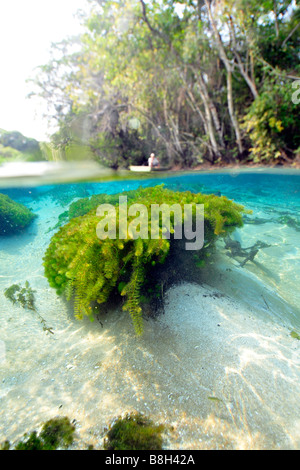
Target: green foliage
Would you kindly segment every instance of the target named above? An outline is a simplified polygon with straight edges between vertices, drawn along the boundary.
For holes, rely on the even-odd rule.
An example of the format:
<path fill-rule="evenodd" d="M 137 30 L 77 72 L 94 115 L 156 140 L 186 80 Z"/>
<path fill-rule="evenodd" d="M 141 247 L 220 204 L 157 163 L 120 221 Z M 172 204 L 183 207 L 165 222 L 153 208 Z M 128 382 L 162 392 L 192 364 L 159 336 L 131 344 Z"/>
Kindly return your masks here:
<path fill-rule="evenodd" d="M 84 215 L 73 218 L 53 236 L 44 258 L 45 274 L 51 287 L 55 288 L 58 295 L 65 294 L 68 301 L 74 296 L 74 310 L 76 318 L 81 318 L 86 315 L 93 320 L 92 304 L 96 303 L 101 304 L 108 301 L 112 293 L 120 294 L 125 297 L 124 309 L 130 313 L 137 335 L 143 334 L 142 311 L 140 303 L 141 289 L 145 282 L 147 273 L 163 263 L 168 255 L 172 239 L 165 236 L 168 227 L 160 220 L 156 239 L 151 236 L 151 205 L 164 203 L 168 205 L 179 204 L 183 212 L 184 204 L 204 204 L 205 247 L 212 245 L 218 237 L 223 237 L 232 232 L 235 228 L 243 225 L 242 215 L 244 208 L 222 196 L 195 194 L 188 192 L 176 192 L 166 189 L 162 185 L 151 188 L 144 188 L 128 193 L 128 202 L 142 204 L 149 210 L 146 222 L 148 238 L 134 238 L 130 229 L 123 239 L 118 237 L 119 231 L 119 207 L 116 195 L 100 195 L 90 199 L 79 201 L 73 207 L 71 214 L 79 212 Z M 97 237 L 96 230 L 100 218 L 96 216 L 96 202 L 114 203 L 116 217 L 108 220 L 115 224 L 117 238 L 101 240 Z M 171 212 L 170 232 L 174 232 L 174 217 Z M 135 220 L 133 216 L 128 218 L 129 228 Z"/>
<path fill-rule="evenodd" d="M 72 203 L 69 208 L 68 215 L 69 219 L 81 216 L 86 214 L 92 210 L 97 208 L 100 204 L 108 204 L 117 205 L 119 201 L 119 196 L 122 195 L 127 196 L 128 200 L 129 201 L 135 198 L 136 193 L 133 189 L 132 191 L 127 191 L 122 193 L 112 194 L 101 194 L 90 196 L 92 197 L 83 198 L 79 200 Z"/>
<path fill-rule="evenodd" d="M 60 227 L 66 223 L 67 221 L 72 219 L 86 214 L 92 210 L 97 208 L 100 204 L 108 204 L 117 205 L 119 201 L 119 195 L 127 196 L 128 201 L 132 200 L 135 196 L 136 192 L 133 190 L 131 191 L 126 191 L 126 192 L 109 195 L 110 194 L 104 194 L 94 195 L 90 197 L 85 197 L 71 203 L 69 209 L 61 214 L 55 227 L 48 229 L 51 231 Z"/>
<path fill-rule="evenodd" d="M 27 308 L 31 310 L 36 310 L 34 303 L 34 295 L 35 291 L 31 288 L 29 283 L 27 280 L 23 289 L 19 284 L 15 284 L 6 289 L 4 292 L 5 297 L 9 299 L 13 304 L 17 304 L 23 307 L 23 308 Z"/>
<path fill-rule="evenodd" d="M 43 442 L 41 440 L 38 436 L 36 431 L 34 431 L 29 435 L 25 434 L 24 436 L 24 440 L 19 442 L 16 446 L 14 450 L 25 451 L 31 451 L 35 450 L 36 451 L 45 450 L 43 446 Z M 51 449 L 46 449 L 49 450 Z"/>
<path fill-rule="evenodd" d="M 21 160 L 22 158 L 22 153 L 19 151 L 15 149 L 8 146 L 6 146 L 6 147 L 1 144 L 0 145 L 0 159 L 3 161 L 12 161 Z"/>
<path fill-rule="evenodd" d="M 22 287 L 18 284 L 14 284 L 5 290 L 4 293 L 5 297 L 13 303 L 25 309 L 33 310 L 38 316 L 40 320 L 43 325 L 43 330 L 52 334 L 54 334 L 51 328 L 47 327 L 45 319 L 38 313 L 35 304 L 35 295 L 34 297 L 35 292 L 30 286 L 29 282 L 27 280 L 25 283 L 25 287 Z"/>
<path fill-rule="evenodd" d="M 42 439 L 45 448 L 50 448 L 55 449 L 59 447 L 67 447 L 71 445 L 73 441 L 75 429 L 74 425 L 70 423 L 69 419 L 66 417 L 59 417 L 49 420 L 44 424 L 40 433 L 40 438 Z"/>
<path fill-rule="evenodd" d="M 57 119 L 59 130 L 53 137 L 50 158 L 59 159 L 93 158 L 113 168 L 145 163 L 148 155 L 153 151 L 163 157 L 164 163 L 191 167 L 205 161 L 223 163 L 247 161 L 251 152 L 250 160 L 265 163 L 282 157 L 295 158 L 297 128 L 298 124 L 297 109 L 286 109 L 291 99 L 290 80 L 299 78 L 299 6 L 293 0 L 257 0 L 189 1 L 117 2 L 113 0 L 91 1 L 92 5 L 83 26 L 84 32 L 74 54 L 74 43 L 67 40 L 53 46 L 53 57 L 50 63 L 40 67 L 35 81 L 39 95 L 48 102 L 49 120 Z M 274 69 L 280 79 L 270 92 L 265 88 L 269 75 Z M 241 132 L 238 120 L 246 122 L 245 133 Z M 285 76 L 289 76 L 289 85 L 285 83 Z"/>
<path fill-rule="evenodd" d="M 29 434 L 25 434 L 23 440 L 17 443 L 14 450 L 24 451 L 41 450 L 45 451 L 54 450 L 61 448 L 65 448 L 69 446 L 73 443 L 75 427 L 69 420 L 67 417 L 58 417 L 50 420 L 43 424 L 41 432 L 38 435 L 37 431 L 34 431 Z M 10 443 L 6 441 L 1 445 L 1 450 L 10 450 Z"/>
<path fill-rule="evenodd" d="M 12 200 L 6 195 L 0 193 L 0 235 L 8 235 L 20 232 L 29 225 L 36 216 L 27 208 L 23 205 Z"/>
<path fill-rule="evenodd" d="M 39 161 L 44 160 L 42 152 L 40 148 L 39 142 L 34 139 L 26 137 L 19 132 L 15 131 L 10 132 L 0 129 L 0 157 L 6 161 Z"/>
<path fill-rule="evenodd" d="M 265 80 L 260 96 L 251 104 L 245 117 L 243 126 L 250 138 L 252 145 L 251 150 L 253 162 L 267 162 L 282 158 L 283 160 L 295 153 L 300 144 L 300 139 L 298 130 L 300 125 L 300 109 L 299 105 L 292 102 L 292 96 L 293 90 L 290 81 L 286 81 L 273 74 Z"/>
<path fill-rule="evenodd" d="M 296 331 L 292 331 L 290 334 L 291 337 L 295 339 L 300 340 L 300 336 Z"/>
<path fill-rule="evenodd" d="M 164 429 L 164 425 L 156 425 L 148 418 L 139 413 L 133 413 L 125 416 L 125 418 L 119 418 L 113 425 L 108 432 L 104 444 L 105 450 L 161 450 L 163 442 L 162 435 Z"/>
<path fill-rule="evenodd" d="M 6 450 L 10 450 L 10 442 L 7 440 L 3 442 L 0 446 L 0 450 L 4 451 L 2 450 L 4 450 L 8 451 Z"/>

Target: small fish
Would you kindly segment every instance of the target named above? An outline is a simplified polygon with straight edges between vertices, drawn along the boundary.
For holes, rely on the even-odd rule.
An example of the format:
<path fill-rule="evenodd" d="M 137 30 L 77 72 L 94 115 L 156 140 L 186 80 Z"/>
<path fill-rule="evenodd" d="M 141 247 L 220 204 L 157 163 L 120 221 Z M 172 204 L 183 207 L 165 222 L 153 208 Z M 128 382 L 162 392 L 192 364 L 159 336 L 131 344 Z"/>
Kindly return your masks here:
<path fill-rule="evenodd" d="M 210 396 L 207 397 L 207 398 L 212 401 L 222 403 L 224 403 L 223 400 L 220 399 L 216 397 Z"/>

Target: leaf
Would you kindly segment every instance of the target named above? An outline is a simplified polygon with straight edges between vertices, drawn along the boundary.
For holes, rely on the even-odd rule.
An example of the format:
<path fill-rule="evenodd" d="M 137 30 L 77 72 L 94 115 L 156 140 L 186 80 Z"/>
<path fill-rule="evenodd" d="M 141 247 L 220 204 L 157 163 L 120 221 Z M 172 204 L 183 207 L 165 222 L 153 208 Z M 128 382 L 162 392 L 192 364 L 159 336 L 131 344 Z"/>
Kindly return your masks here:
<path fill-rule="evenodd" d="M 300 336 L 296 331 L 292 331 L 290 334 L 291 337 L 295 339 L 300 340 Z"/>

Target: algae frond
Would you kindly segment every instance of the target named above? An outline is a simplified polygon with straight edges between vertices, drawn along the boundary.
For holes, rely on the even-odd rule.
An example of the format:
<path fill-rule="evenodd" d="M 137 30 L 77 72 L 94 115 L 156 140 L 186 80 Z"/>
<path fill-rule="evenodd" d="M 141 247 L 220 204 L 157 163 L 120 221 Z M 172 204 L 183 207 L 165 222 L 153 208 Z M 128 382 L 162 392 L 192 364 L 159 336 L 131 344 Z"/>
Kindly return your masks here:
<path fill-rule="evenodd" d="M 67 448 L 72 444 L 74 439 L 75 427 L 67 417 L 57 417 L 47 421 L 42 425 L 42 429 L 40 433 L 35 430 L 29 434 L 25 434 L 22 440 L 17 443 L 13 449 L 11 449 L 11 445 L 9 441 L 6 440 L 0 447 L 1 450 L 20 450 L 24 451 L 41 450 L 56 450 L 59 448 Z"/>
<path fill-rule="evenodd" d="M 22 287 L 18 284 L 14 284 L 8 288 L 4 290 L 5 297 L 13 303 L 25 309 L 28 309 L 36 313 L 40 320 L 43 326 L 43 330 L 52 334 L 54 334 L 51 328 L 47 327 L 45 319 L 39 314 L 35 305 L 35 297 L 34 295 L 36 291 L 31 288 L 30 284 L 27 280 L 25 283 L 25 287 Z"/>
<path fill-rule="evenodd" d="M 32 222 L 36 215 L 31 212 L 27 207 L 10 199 L 7 195 L 0 193 L 0 236 L 10 235 L 21 232 Z"/>
<path fill-rule="evenodd" d="M 162 450 L 163 440 L 162 434 L 165 429 L 163 425 L 156 425 L 148 418 L 139 413 L 131 413 L 133 414 L 128 414 L 123 418 L 119 418 L 113 425 L 108 432 L 104 444 L 105 450 Z"/>
<path fill-rule="evenodd" d="M 74 296 L 74 314 L 79 319 L 85 315 L 94 320 L 94 304 L 104 304 L 114 295 L 124 297 L 123 309 L 130 313 L 137 336 L 143 333 L 143 325 L 141 299 L 143 289 L 149 275 L 165 263 L 174 242 L 175 215 L 171 215 L 170 228 L 160 219 L 157 239 L 152 237 L 151 220 L 147 218 L 148 236 L 135 238 L 128 232 L 125 237 L 108 238 L 101 240 L 97 237 L 96 230 L 99 220 L 96 214 L 96 209 L 100 203 L 111 203 L 115 209 L 116 219 L 111 222 L 119 234 L 119 194 L 112 195 L 99 195 L 77 201 L 71 205 L 69 212 L 70 221 L 53 236 L 44 258 L 45 274 L 51 287 L 55 288 L 58 295 L 64 294 L 69 301 Z M 206 252 L 212 248 L 219 237 L 224 237 L 243 225 L 242 214 L 246 212 L 244 208 L 223 196 L 196 194 L 189 192 L 174 192 L 160 185 L 152 188 L 142 188 L 122 194 L 127 196 L 128 202 L 141 204 L 147 208 L 150 216 L 152 205 L 166 204 L 170 207 L 176 204 L 180 206 L 183 212 L 184 205 L 204 204 L 204 221 L 205 243 L 199 259 L 199 267 Z M 134 217 L 128 217 L 128 223 L 135 222 Z M 169 237 L 164 236 L 169 231 Z"/>

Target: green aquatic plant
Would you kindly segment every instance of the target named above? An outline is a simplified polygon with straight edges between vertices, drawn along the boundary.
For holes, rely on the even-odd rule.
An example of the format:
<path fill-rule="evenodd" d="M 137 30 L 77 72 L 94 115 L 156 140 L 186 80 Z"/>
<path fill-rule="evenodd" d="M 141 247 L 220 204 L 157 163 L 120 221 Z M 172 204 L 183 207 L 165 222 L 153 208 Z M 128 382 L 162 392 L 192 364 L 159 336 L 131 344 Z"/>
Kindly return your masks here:
<path fill-rule="evenodd" d="M 5 297 L 9 299 L 13 304 L 17 304 L 25 308 L 36 311 L 35 305 L 35 301 L 34 296 L 35 291 L 31 288 L 29 283 L 27 280 L 25 283 L 25 287 L 22 287 L 18 284 L 14 284 L 5 290 L 4 293 Z"/>
<path fill-rule="evenodd" d="M 102 194 L 94 195 L 90 197 L 86 197 L 75 201 L 71 203 L 68 209 L 59 215 L 56 225 L 47 231 L 50 232 L 59 228 L 70 220 L 76 217 L 82 216 L 86 214 L 92 210 L 97 208 L 100 204 L 108 204 L 117 205 L 119 201 L 119 196 L 122 195 L 122 196 L 126 195 L 129 201 L 134 198 L 135 191 L 129 191 L 110 195 L 108 194 Z"/>
<path fill-rule="evenodd" d="M 11 199 L 6 195 L 0 193 L 0 236 L 9 235 L 20 232 L 26 228 L 33 220 L 36 216 L 27 207 L 22 204 L 16 202 Z"/>
<path fill-rule="evenodd" d="M 43 443 L 41 439 L 38 436 L 36 431 L 34 431 L 29 434 L 30 435 L 26 434 L 24 435 L 23 440 L 16 444 L 14 450 L 24 451 L 43 450 L 51 450 L 49 449 L 44 449 Z"/>
<path fill-rule="evenodd" d="M 36 291 L 32 289 L 28 281 L 25 282 L 25 287 L 22 287 L 18 284 L 14 284 L 8 288 L 4 290 L 4 296 L 14 304 L 16 304 L 22 308 L 31 310 L 35 312 L 38 316 L 40 320 L 43 325 L 43 330 L 52 334 L 54 334 L 51 328 L 47 327 L 45 319 L 39 314 L 36 308 L 35 303 L 35 297 L 34 295 Z"/>
<path fill-rule="evenodd" d="M 183 211 L 184 204 L 191 205 L 194 210 L 197 204 L 204 204 L 204 226 L 205 242 L 203 251 L 209 249 L 217 239 L 231 233 L 235 228 L 243 225 L 242 215 L 245 211 L 242 205 L 237 204 L 223 196 L 196 194 L 189 192 L 176 192 L 166 189 L 162 185 L 151 188 L 143 188 L 123 194 L 129 195 L 128 202 L 141 204 L 148 209 L 148 219 L 146 219 L 146 236 L 135 238 L 130 230 L 121 237 L 101 239 L 97 236 L 96 229 L 100 219 L 96 214 L 96 208 L 99 203 L 109 202 L 115 209 L 107 223 L 113 227 L 118 235 L 120 230 L 119 217 L 120 211 L 118 195 L 100 195 L 89 200 L 77 201 L 76 205 L 83 215 L 74 217 L 53 236 L 44 257 L 45 274 L 51 287 L 55 288 L 59 296 L 64 293 L 68 301 L 74 296 L 74 310 L 76 318 L 81 318 L 86 315 L 93 320 L 93 303 L 101 304 L 108 301 L 113 292 L 126 298 L 123 307 L 131 315 L 136 333 L 141 334 L 143 330 L 141 299 L 141 291 L 150 273 L 164 263 L 174 240 L 172 236 L 175 226 L 175 216 L 171 212 L 170 225 L 170 238 L 164 238 L 168 228 L 164 220 L 160 220 L 156 237 L 152 237 L 151 228 L 151 206 L 164 203 L 169 206 L 177 203 Z M 137 221 L 132 215 L 128 220 L 129 227 Z M 92 204 L 93 208 L 89 212 L 85 212 Z M 179 223 L 184 224 L 183 217 Z"/>
<path fill-rule="evenodd" d="M 70 446 L 73 442 L 75 430 L 75 426 L 70 421 L 68 417 L 57 417 L 47 421 L 43 426 L 39 436 L 43 442 L 45 448 L 49 448 L 56 449 L 59 447 L 66 447 Z"/>
<path fill-rule="evenodd" d="M 68 215 L 69 219 L 70 219 L 84 215 L 92 210 L 97 208 L 100 204 L 111 204 L 115 206 L 118 205 L 120 196 L 126 196 L 129 202 L 136 198 L 136 190 L 126 191 L 121 193 L 111 194 L 104 194 L 106 193 L 90 196 L 92 197 L 87 197 L 73 202 L 70 206 L 68 211 Z"/>
<path fill-rule="evenodd" d="M 7 440 L 3 442 L 0 446 L 0 450 L 5 451 L 10 450 L 11 445 L 9 441 Z"/>
<path fill-rule="evenodd" d="M 48 233 L 55 230 L 59 228 L 69 220 L 69 211 L 65 211 L 59 215 L 58 220 L 55 226 L 48 229 L 46 233 Z"/>
<path fill-rule="evenodd" d="M 118 419 L 109 430 L 104 441 L 104 450 L 161 450 L 163 442 L 162 434 L 165 429 L 164 425 L 156 425 L 148 418 L 139 413 L 131 413 L 133 414 L 128 414 L 123 418 Z"/>
<path fill-rule="evenodd" d="M 297 332 L 293 330 L 290 334 L 291 337 L 295 339 L 300 340 L 300 336 Z"/>
<path fill-rule="evenodd" d="M 17 443 L 13 450 L 25 451 L 40 450 L 55 450 L 59 448 L 67 448 L 73 443 L 75 430 L 75 426 L 70 421 L 68 417 L 56 417 L 45 422 L 42 426 L 42 431 L 38 434 L 37 431 L 33 431 L 29 434 L 25 434 L 22 440 Z M 10 450 L 11 446 L 10 442 L 6 440 L 0 447 L 1 450 Z"/>

